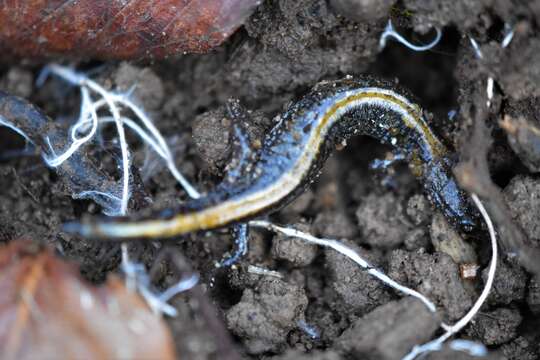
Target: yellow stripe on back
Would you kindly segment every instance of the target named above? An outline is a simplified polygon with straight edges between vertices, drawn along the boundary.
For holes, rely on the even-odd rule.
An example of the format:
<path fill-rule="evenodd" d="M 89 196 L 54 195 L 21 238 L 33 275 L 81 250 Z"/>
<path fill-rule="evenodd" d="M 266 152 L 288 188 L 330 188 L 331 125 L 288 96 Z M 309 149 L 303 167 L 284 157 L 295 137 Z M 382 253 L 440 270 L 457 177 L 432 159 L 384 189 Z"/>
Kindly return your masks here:
<path fill-rule="evenodd" d="M 421 116 L 420 108 L 401 99 L 399 95 L 384 89 L 369 88 L 354 91 L 343 99 L 336 102 L 318 118 L 316 126 L 312 127 L 311 134 L 300 156 L 289 172 L 280 176 L 278 180 L 266 187 L 242 197 L 231 199 L 203 210 L 190 213 L 180 214 L 169 220 L 153 220 L 135 224 L 125 224 L 136 226 L 141 236 L 153 237 L 162 236 L 173 236 L 199 230 L 210 229 L 226 225 L 249 217 L 279 202 L 296 189 L 308 174 L 311 167 L 319 153 L 328 131 L 341 116 L 342 111 L 352 109 L 354 103 L 361 104 L 371 101 L 387 102 L 390 109 L 401 109 L 402 119 L 406 126 L 419 132 L 433 151 L 434 156 L 443 155 L 445 151 L 444 147 L 433 134 Z"/>

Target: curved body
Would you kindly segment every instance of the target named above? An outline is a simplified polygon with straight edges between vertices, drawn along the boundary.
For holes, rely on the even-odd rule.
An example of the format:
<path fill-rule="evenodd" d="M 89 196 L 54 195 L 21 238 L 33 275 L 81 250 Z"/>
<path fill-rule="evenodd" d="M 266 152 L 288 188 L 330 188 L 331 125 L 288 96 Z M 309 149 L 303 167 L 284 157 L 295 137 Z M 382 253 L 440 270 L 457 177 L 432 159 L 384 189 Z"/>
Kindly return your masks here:
<path fill-rule="evenodd" d="M 241 164 L 234 179 L 227 179 L 208 194 L 199 199 L 189 201 L 171 216 L 152 219 L 99 221 L 80 224 L 77 231 L 85 236 L 108 238 L 169 237 L 195 231 L 216 228 L 247 220 L 279 209 L 300 194 L 316 177 L 332 149 L 339 143 L 354 135 L 368 135 L 397 148 L 405 154 L 414 174 L 421 179 L 426 193 L 433 204 L 443 212 L 450 221 L 465 228 L 473 226 L 474 218 L 469 211 L 469 205 L 464 193 L 459 189 L 451 173 L 451 163 L 448 150 L 433 133 L 424 119 L 420 107 L 407 98 L 404 91 L 395 89 L 390 83 L 369 79 L 347 79 L 320 83 L 309 93 L 289 108 L 282 116 L 279 123 L 268 134 L 262 146 L 245 164 Z"/>

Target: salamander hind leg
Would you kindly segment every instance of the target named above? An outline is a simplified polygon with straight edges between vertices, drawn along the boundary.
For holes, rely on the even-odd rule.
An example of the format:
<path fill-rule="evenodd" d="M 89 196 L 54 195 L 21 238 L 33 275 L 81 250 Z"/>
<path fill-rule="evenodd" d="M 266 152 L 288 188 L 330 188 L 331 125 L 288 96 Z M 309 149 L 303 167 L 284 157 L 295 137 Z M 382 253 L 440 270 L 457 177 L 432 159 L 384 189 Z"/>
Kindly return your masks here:
<path fill-rule="evenodd" d="M 248 249 L 248 225 L 244 223 L 245 224 L 239 224 L 232 227 L 230 232 L 234 239 L 235 244 L 233 252 L 231 256 L 225 258 L 215 265 L 218 267 L 228 267 L 232 265 L 237 262 L 240 258 L 246 254 Z"/>
<path fill-rule="evenodd" d="M 232 152 L 231 159 L 227 167 L 224 179 L 224 184 L 234 184 L 241 180 L 246 178 L 256 157 L 256 153 L 252 148 L 252 140 L 248 126 L 251 120 L 248 113 L 240 104 L 238 100 L 230 99 L 226 106 L 227 112 L 233 123 L 232 127 L 233 131 Z"/>

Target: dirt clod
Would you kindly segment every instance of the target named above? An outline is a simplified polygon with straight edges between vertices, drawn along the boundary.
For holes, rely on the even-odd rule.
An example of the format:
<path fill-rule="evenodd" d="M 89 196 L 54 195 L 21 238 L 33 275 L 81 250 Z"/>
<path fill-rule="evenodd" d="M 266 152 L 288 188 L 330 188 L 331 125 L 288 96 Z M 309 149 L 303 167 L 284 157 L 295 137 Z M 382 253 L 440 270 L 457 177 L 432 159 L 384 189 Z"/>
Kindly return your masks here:
<path fill-rule="evenodd" d="M 539 343 L 540 337 L 536 336 L 525 335 L 527 336 L 521 336 L 517 338 L 513 341 L 507 344 L 504 344 L 501 348 L 504 355 L 506 359 L 511 360 L 538 360 Z"/>
<path fill-rule="evenodd" d="M 540 225 L 538 222 L 538 214 L 540 214 L 540 181 L 531 177 L 516 176 L 505 189 L 504 194 L 506 200 L 511 211 L 512 216 L 521 227 L 529 239 L 538 247 L 540 247 Z"/>
<path fill-rule="evenodd" d="M 456 26 L 465 31 L 474 25 L 478 16 L 484 9 L 484 5 L 482 1 L 471 2 L 466 0 L 460 0 L 456 1 L 450 0 L 431 0 L 429 1 L 419 0 L 406 1 L 406 8 L 413 14 L 412 18 L 415 29 L 424 32 L 428 31 L 431 27 L 442 27 L 451 23 Z"/>
<path fill-rule="evenodd" d="M 350 19 L 358 22 L 367 21 L 373 21 L 387 17 L 387 15 L 393 3 L 393 0 L 386 0 L 382 1 L 374 0 L 331 0 L 330 4 L 337 12 Z"/>
<path fill-rule="evenodd" d="M 26 69 L 19 67 L 12 67 L 5 76 L 0 83 L 0 88 L 5 91 L 13 95 L 19 96 L 24 98 L 30 96 L 33 89 L 33 76 L 31 72 Z"/>
<path fill-rule="evenodd" d="M 513 51 L 506 53 L 505 61 L 496 68 L 496 75 L 502 87 L 505 94 L 514 99 L 518 100 L 527 98 L 533 96 L 540 97 L 540 71 L 534 64 L 540 63 L 540 40 L 532 38 L 528 41 L 527 46 L 523 47 L 521 52 Z"/>
<path fill-rule="evenodd" d="M 500 345 L 508 342 L 516 336 L 518 327 L 523 319 L 518 310 L 504 308 L 500 308 L 490 312 L 480 314 L 476 320 L 472 324 L 468 332 L 468 334 L 477 338 L 483 343 L 488 346 L 495 345 Z"/>
<path fill-rule="evenodd" d="M 529 309 L 533 314 L 538 315 L 540 314 L 540 285 L 536 279 L 534 278 L 533 277 L 530 281 L 527 294 L 527 302 Z"/>
<path fill-rule="evenodd" d="M 473 246 L 469 243 L 464 241 L 459 234 L 446 220 L 441 214 L 436 214 L 433 219 L 430 230 L 431 241 L 435 250 L 439 252 L 445 253 L 453 259 L 455 263 L 460 264 L 466 263 L 473 264 L 477 262 L 477 257 Z"/>
<path fill-rule="evenodd" d="M 300 351 L 296 351 L 292 350 L 287 352 L 281 356 L 272 357 L 272 360 L 342 360 L 343 358 L 337 352 L 333 351 L 320 352 L 318 351 L 316 352 L 304 353 Z"/>
<path fill-rule="evenodd" d="M 399 301 L 392 301 L 375 309 L 358 320 L 338 338 L 337 343 L 338 348 L 359 358 L 366 359 L 388 360 L 401 358 L 416 344 L 422 343 L 429 339 L 439 326 L 439 320 L 436 315 L 432 313 L 417 299 L 405 298 Z M 407 330 L 414 327 L 414 331 Z"/>
<path fill-rule="evenodd" d="M 421 194 L 417 194 L 412 196 L 408 199 L 407 204 L 406 212 L 409 217 L 414 225 L 419 225 L 427 223 L 432 213 L 432 208 L 425 196 Z"/>
<path fill-rule="evenodd" d="M 415 251 L 421 249 L 426 249 L 430 243 L 430 239 L 426 230 L 421 228 L 417 228 L 408 232 L 405 237 L 404 241 L 404 245 L 407 250 L 411 251 Z"/>
<path fill-rule="evenodd" d="M 337 295 L 339 300 L 335 305 L 336 311 L 343 312 L 353 312 L 357 314 L 364 314 L 370 311 L 376 307 L 389 301 L 391 297 L 387 287 L 361 268 L 356 263 L 333 250 L 325 250 L 326 266 L 329 272 L 330 285 Z M 380 260 L 374 254 L 349 243 L 350 246 L 374 266 L 379 266 Z"/>
<path fill-rule="evenodd" d="M 500 123 L 501 128 L 506 131 L 507 135 L 508 141 L 513 150 L 528 169 L 532 172 L 536 173 L 540 172 L 540 122 L 533 118 L 530 121 L 523 117 L 515 119 L 507 115 Z"/>
<path fill-rule="evenodd" d="M 149 110 L 157 110 L 163 102 L 165 97 L 165 92 L 162 81 L 152 69 L 148 67 L 142 68 L 123 62 L 119 66 L 114 75 L 114 81 L 119 91 L 133 91 L 132 95 L 140 102 L 144 109 Z"/>
<path fill-rule="evenodd" d="M 521 267 L 507 261 L 498 261 L 497 271 L 496 272 L 492 289 L 488 297 L 487 302 L 493 305 L 508 305 L 513 301 L 517 301 L 524 298 L 527 281 L 527 276 Z M 482 278 L 484 282 L 487 279 L 488 267 L 482 271 Z"/>
<path fill-rule="evenodd" d="M 313 224 L 314 232 L 320 236 L 327 238 L 342 239 L 340 238 L 351 239 L 356 235 L 357 229 L 349 218 L 341 211 L 332 212 L 328 211 L 326 212 L 320 212 L 315 219 Z"/>
<path fill-rule="evenodd" d="M 254 289 L 245 289 L 239 302 L 226 312 L 226 320 L 229 327 L 237 336 L 241 336 L 248 352 L 252 354 L 257 354 L 269 351 L 279 351 L 283 349 L 286 343 L 288 333 L 297 326 L 297 322 L 302 319 L 308 301 L 303 289 L 294 284 L 290 284 L 276 278 L 262 278 Z"/>
<path fill-rule="evenodd" d="M 226 160 L 229 159 L 231 151 L 230 140 L 230 135 L 232 128 L 231 120 L 227 118 L 224 107 L 203 113 L 195 118 L 192 127 L 192 134 L 195 146 L 197 147 L 198 152 L 208 166 L 210 170 L 216 172 L 218 168 L 223 167 Z"/>
<path fill-rule="evenodd" d="M 448 254 L 440 253 L 429 254 L 420 252 L 412 253 L 401 250 L 394 250 L 390 255 L 388 275 L 397 281 L 405 285 L 416 289 L 426 296 L 434 301 L 444 309 L 445 317 L 451 320 L 456 320 L 463 316 L 472 304 L 472 295 L 467 292 L 462 281 L 459 276 L 459 268 Z"/>
<path fill-rule="evenodd" d="M 357 221 L 363 235 L 363 241 L 373 247 L 387 249 L 395 248 L 401 244 L 404 240 L 404 234 L 408 231 L 409 227 L 404 219 L 402 201 L 403 200 L 390 193 L 379 196 L 371 193 L 363 199 L 356 212 Z"/>
<path fill-rule="evenodd" d="M 281 260 L 286 260 L 292 264 L 292 265 L 301 267 L 309 265 L 315 258 L 317 254 L 317 249 L 316 245 L 308 243 L 303 240 L 278 234 L 273 239 L 271 251 L 274 258 Z M 306 224 L 296 224 L 293 228 L 310 233 L 310 227 Z"/>

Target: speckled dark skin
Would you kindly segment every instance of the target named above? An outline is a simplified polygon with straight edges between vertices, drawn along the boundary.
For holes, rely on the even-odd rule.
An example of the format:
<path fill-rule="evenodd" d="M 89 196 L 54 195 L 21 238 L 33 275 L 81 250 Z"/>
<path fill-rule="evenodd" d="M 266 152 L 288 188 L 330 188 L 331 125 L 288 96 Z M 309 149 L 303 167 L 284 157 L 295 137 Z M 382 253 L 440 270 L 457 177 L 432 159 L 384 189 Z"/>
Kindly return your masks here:
<path fill-rule="evenodd" d="M 409 94 L 391 83 L 366 77 L 358 79 L 347 78 L 342 80 L 322 82 L 285 112 L 276 126 L 270 131 L 262 145 L 256 150 L 241 127 L 249 121 L 248 116 L 237 103 L 231 102 L 228 107 L 230 117 L 235 119 L 235 137 L 233 158 L 224 181 L 207 194 L 198 199 L 188 201 L 176 209 L 169 209 L 151 218 L 136 217 L 120 219 L 106 219 L 96 222 L 92 219 L 68 228 L 85 236 L 106 238 L 169 237 L 199 230 L 206 230 L 243 222 L 255 217 L 276 211 L 300 195 L 318 175 L 325 161 L 335 146 L 353 135 L 368 135 L 393 146 L 405 155 L 415 175 L 420 178 L 430 201 L 454 224 L 465 230 L 470 230 L 476 224 L 464 192 L 460 190 L 450 171 L 453 163 L 445 146 L 437 139 L 423 119 L 421 108 L 408 100 Z"/>
<path fill-rule="evenodd" d="M 402 153 L 406 155 L 407 161 L 416 163 L 415 167 L 420 166 L 417 173 L 424 186 L 425 192 L 432 203 L 454 224 L 459 226 L 464 230 L 470 230 L 476 223 L 474 214 L 466 195 L 459 187 L 451 171 L 454 162 L 451 158 L 452 154 L 445 149 L 445 153 L 438 156 L 419 138 L 418 133 L 406 126 L 397 113 L 373 106 L 367 106 L 351 110 L 332 127 L 317 157 L 317 161 L 312 164 L 309 176 L 305 178 L 301 186 L 278 206 L 281 207 L 302 193 L 305 189 L 319 173 L 330 153 L 334 150 L 336 145 L 355 135 L 367 135 L 393 146 Z M 258 167 L 266 170 L 262 179 L 253 182 L 264 186 L 267 182 L 271 182 L 288 169 L 301 151 L 309 131 L 309 114 L 325 108 L 338 96 L 345 91 L 363 87 L 375 87 L 392 90 L 410 99 L 415 99 L 405 90 L 390 82 L 367 77 L 363 78 L 347 79 L 320 83 L 311 91 L 287 110 L 283 116 L 282 124 L 273 129 L 268 136 L 261 151 Z M 396 139 L 396 143 L 392 144 L 392 139 Z"/>

